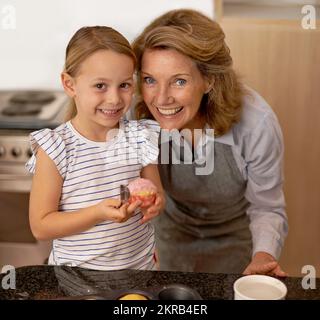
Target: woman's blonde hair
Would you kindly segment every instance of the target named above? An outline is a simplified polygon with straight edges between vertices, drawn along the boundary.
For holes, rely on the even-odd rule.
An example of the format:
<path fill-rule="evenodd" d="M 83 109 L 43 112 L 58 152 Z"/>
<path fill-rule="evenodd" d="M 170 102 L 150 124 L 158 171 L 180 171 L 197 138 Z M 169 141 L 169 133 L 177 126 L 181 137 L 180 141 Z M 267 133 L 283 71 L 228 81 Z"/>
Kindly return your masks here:
<path fill-rule="evenodd" d="M 136 63 L 136 57 L 127 39 L 118 32 L 110 27 L 102 26 L 93 26 L 91 27 L 82 27 L 75 33 L 69 42 L 66 51 L 64 72 L 68 73 L 71 77 L 75 77 L 79 71 L 82 62 L 98 50 L 111 50 L 131 57 L 135 67 Z M 69 120 L 75 116 L 77 112 L 75 103 L 72 98 L 66 115 L 66 121 Z"/>
<path fill-rule="evenodd" d="M 202 75 L 210 81 L 214 80 L 211 90 L 203 96 L 199 110 L 200 114 L 215 131 L 216 136 L 222 135 L 228 131 L 232 125 L 238 121 L 241 113 L 241 103 L 244 89 L 232 67 L 232 59 L 230 55 L 230 51 L 225 42 L 225 35 L 219 24 L 202 14 L 196 11 L 187 9 L 180 9 L 167 12 L 153 21 L 144 30 L 133 42 L 133 49 L 137 58 L 137 66 L 138 74 L 141 70 L 141 62 L 145 49 L 157 49 L 162 50 L 173 49 L 189 57 L 194 61 Z M 141 84 L 139 79 L 136 110 L 136 116 L 139 118 L 153 118 L 141 96 Z"/>

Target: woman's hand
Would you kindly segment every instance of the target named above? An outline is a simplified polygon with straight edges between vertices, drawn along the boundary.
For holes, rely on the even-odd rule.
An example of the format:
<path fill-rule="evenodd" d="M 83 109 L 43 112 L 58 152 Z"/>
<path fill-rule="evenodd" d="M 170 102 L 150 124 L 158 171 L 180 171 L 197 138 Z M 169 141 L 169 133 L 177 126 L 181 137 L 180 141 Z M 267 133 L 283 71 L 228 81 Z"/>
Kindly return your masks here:
<path fill-rule="evenodd" d="M 164 208 L 165 206 L 165 198 L 163 193 L 159 193 L 159 191 L 156 195 L 156 198 L 153 204 L 147 208 L 141 208 L 142 214 L 143 212 L 143 217 L 141 221 L 141 223 L 144 223 L 150 220 L 159 215 Z"/>
<path fill-rule="evenodd" d="M 127 203 L 121 205 L 121 201 L 117 199 L 108 199 L 101 201 L 97 206 L 97 211 L 99 216 L 102 221 L 109 220 L 120 223 L 127 221 L 134 213 L 137 208 L 141 205 L 141 201 L 139 200 L 132 203 L 131 204 Z"/>
<path fill-rule="evenodd" d="M 279 264 L 273 256 L 265 252 L 257 252 L 252 259 L 251 263 L 249 264 L 243 272 L 244 275 L 259 274 L 268 275 L 273 276 L 284 277 L 288 276 L 288 274 L 284 272 L 281 268 Z"/>

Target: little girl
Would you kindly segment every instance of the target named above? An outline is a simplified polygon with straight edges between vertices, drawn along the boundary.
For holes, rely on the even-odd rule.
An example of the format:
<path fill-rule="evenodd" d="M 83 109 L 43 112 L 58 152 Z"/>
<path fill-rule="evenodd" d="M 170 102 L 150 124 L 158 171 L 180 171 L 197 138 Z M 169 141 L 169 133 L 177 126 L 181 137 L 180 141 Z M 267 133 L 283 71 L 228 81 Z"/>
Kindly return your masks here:
<path fill-rule="evenodd" d="M 37 239 L 44 240 L 54 239 L 52 251 L 49 258 L 49 264 L 75 266 L 99 270 L 140 269 L 153 269 L 155 265 L 154 256 L 154 231 L 151 223 L 143 223 L 159 213 L 164 205 L 163 192 L 156 164 L 158 155 L 157 123 L 149 120 L 135 121 L 127 121 L 122 119 L 130 105 L 134 88 L 133 74 L 135 67 L 135 56 L 127 40 L 111 27 L 83 27 L 74 34 L 67 47 L 65 69 L 61 76 L 63 88 L 72 101 L 70 120 L 53 130 L 45 129 L 34 132 L 30 135 L 33 155 L 26 165 L 29 171 L 34 174 L 30 199 L 30 223 L 33 234 Z M 154 204 L 141 212 L 138 201 L 131 204 L 122 204 L 119 198 L 120 186 L 140 176 L 152 180 L 159 192 Z"/>

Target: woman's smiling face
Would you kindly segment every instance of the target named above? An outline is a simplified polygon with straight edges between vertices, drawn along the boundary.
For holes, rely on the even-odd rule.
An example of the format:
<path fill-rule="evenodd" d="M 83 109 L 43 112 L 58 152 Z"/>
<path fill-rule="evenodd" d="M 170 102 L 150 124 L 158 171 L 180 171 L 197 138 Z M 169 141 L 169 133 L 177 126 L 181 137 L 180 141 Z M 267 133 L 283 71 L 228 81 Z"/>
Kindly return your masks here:
<path fill-rule="evenodd" d="M 169 129 L 182 129 L 187 128 L 192 129 L 204 127 L 204 120 L 200 118 L 199 110 L 201 101 L 204 94 L 209 89 L 209 82 L 204 78 L 191 58 L 172 49 L 147 49 L 143 55 L 141 63 L 141 88 L 143 98 L 147 106 L 154 117 L 160 124 L 162 128 Z"/>

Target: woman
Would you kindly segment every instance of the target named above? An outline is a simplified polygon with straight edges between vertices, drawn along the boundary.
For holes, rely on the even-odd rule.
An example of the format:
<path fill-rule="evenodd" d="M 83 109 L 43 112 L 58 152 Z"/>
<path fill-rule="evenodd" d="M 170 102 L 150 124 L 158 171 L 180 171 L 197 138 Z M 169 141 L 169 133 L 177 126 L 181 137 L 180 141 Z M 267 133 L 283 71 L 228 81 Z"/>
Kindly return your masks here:
<path fill-rule="evenodd" d="M 265 101 L 255 92 L 242 86 L 233 69 L 229 50 L 224 41 L 224 34 L 219 25 L 200 13 L 192 10 L 175 10 L 162 15 L 150 24 L 132 44 L 138 60 L 139 87 L 141 95 L 136 107 L 136 113 L 139 118 L 149 118 L 157 120 L 163 129 L 191 130 L 200 129 L 205 133 L 204 139 L 185 137 L 181 134 L 180 140 L 175 138 L 170 143 L 170 151 L 184 163 L 176 164 L 159 162 L 160 175 L 167 195 L 167 205 L 165 211 L 156 219 L 156 237 L 161 269 L 187 271 L 255 274 L 286 275 L 277 262 L 287 233 L 287 219 L 285 211 L 285 202 L 282 189 L 283 178 L 282 169 L 283 147 L 281 130 L 275 115 Z M 207 164 L 214 163 L 214 169 L 200 175 L 196 173 L 204 153 Z M 193 155 L 191 162 L 186 162 L 181 151 L 188 147 L 187 140 Z M 214 130 L 214 140 L 208 132 L 208 128 Z M 179 141 L 185 142 L 183 148 Z"/>

